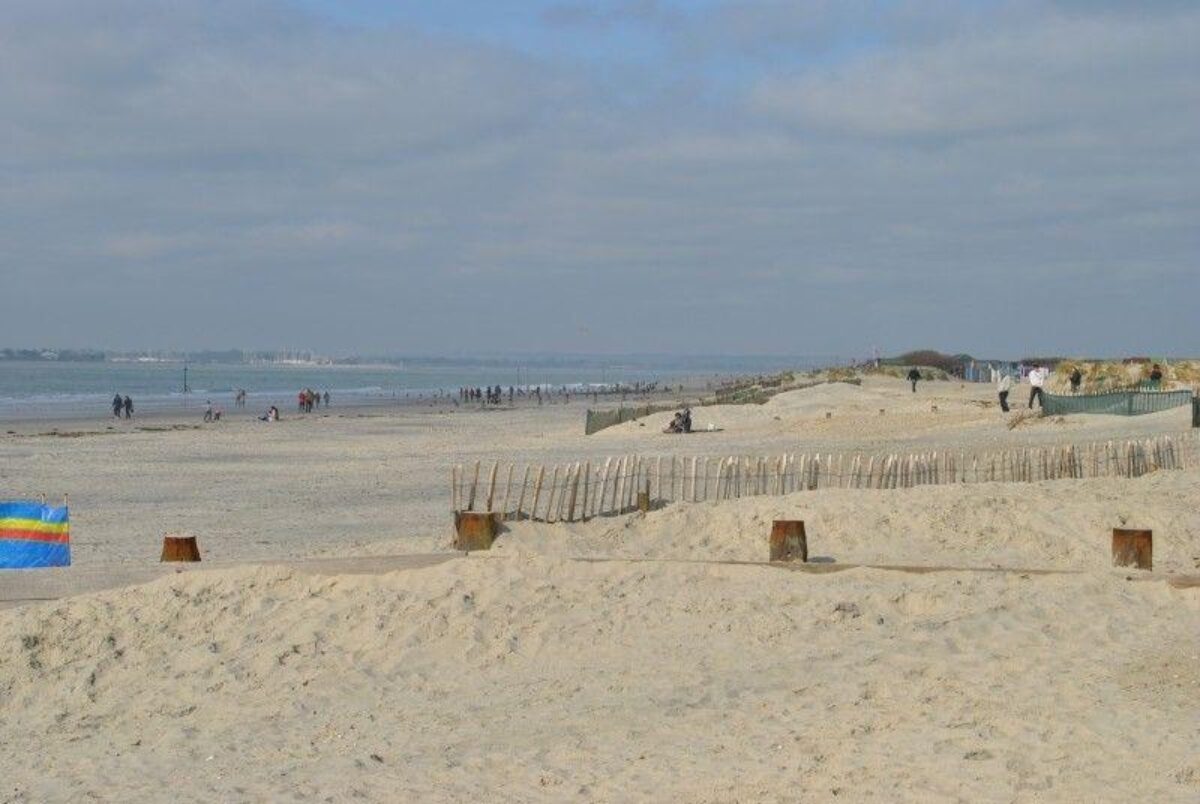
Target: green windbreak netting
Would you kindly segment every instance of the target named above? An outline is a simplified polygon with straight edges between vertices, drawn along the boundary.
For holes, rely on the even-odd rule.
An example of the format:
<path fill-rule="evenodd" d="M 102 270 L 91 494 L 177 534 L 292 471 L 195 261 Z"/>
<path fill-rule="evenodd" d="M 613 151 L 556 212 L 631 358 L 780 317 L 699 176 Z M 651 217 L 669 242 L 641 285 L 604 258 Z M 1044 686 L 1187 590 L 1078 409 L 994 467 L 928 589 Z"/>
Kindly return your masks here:
<path fill-rule="evenodd" d="M 1136 415 L 1156 412 L 1190 404 L 1193 392 L 1187 389 L 1176 391 L 1148 391 L 1136 390 L 1091 394 L 1065 395 L 1044 394 L 1043 408 L 1046 415 L 1060 415 L 1078 413 L 1092 413 L 1122 415 Z"/>
<path fill-rule="evenodd" d="M 585 434 L 590 435 L 603 429 L 625 422 L 643 418 L 657 412 L 681 409 L 686 406 L 681 403 L 671 404 L 647 405 L 635 407 L 622 407 L 615 410 L 594 411 L 589 409 L 586 413 Z"/>

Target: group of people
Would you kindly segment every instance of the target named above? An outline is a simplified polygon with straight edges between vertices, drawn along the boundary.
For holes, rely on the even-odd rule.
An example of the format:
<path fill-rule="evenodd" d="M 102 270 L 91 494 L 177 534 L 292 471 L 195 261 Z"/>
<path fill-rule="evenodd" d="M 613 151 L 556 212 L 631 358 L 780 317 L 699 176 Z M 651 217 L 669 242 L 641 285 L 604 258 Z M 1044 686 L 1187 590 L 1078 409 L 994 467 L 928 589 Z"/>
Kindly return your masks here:
<path fill-rule="evenodd" d="M 1040 408 L 1044 406 L 1044 387 L 1050 375 L 1050 370 L 1044 366 L 1036 365 L 1027 374 L 1030 385 L 1030 393 L 1027 405 L 1032 410 L 1035 400 Z M 1011 374 L 1003 373 L 998 380 L 997 388 L 1001 411 L 1009 412 L 1008 396 L 1015 382 Z M 1071 394 L 1077 394 L 1081 392 L 1083 381 L 1083 374 L 1078 366 L 1072 368 L 1068 378 Z M 1161 387 L 1163 376 L 1161 365 L 1154 363 L 1148 376 L 1150 388 L 1155 389 Z"/>
<path fill-rule="evenodd" d="M 1035 399 L 1040 409 L 1043 405 L 1044 385 L 1049 376 L 1049 370 L 1041 366 L 1034 366 L 1027 375 L 1030 383 L 1030 392 L 1027 407 L 1032 410 Z M 997 381 L 998 400 L 1002 411 L 1007 413 L 1011 409 L 1008 402 L 1009 395 L 1015 383 L 1012 375 L 1007 372 L 1003 372 Z M 1072 375 L 1071 380 L 1073 390 L 1077 389 L 1075 379 Z"/>
<path fill-rule="evenodd" d="M 116 393 L 112 401 L 111 406 L 114 417 L 121 418 L 123 413 L 125 419 L 131 419 L 133 414 L 134 408 L 133 402 L 130 396 L 126 395 L 123 398 L 121 394 Z"/>
<path fill-rule="evenodd" d="M 1048 368 L 1036 364 L 1029 372 L 1027 376 L 1030 383 L 1030 392 L 1027 405 L 1027 409 L 1032 409 L 1036 400 L 1040 409 L 1044 404 L 1044 387 L 1050 373 Z M 1000 375 L 997 384 L 997 388 L 1000 407 L 1003 412 L 1010 412 L 1008 400 L 1009 395 L 1015 383 L 1012 374 L 1005 372 Z M 1069 378 L 1073 392 L 1077 392 L 1081 377 L 1077 368 Z"/>
<path fill-rule="evenodd" d="M 517 397 L 528 397 L 536 399 L 538 406 L 543 404 L 543 388 L 538 385 L 529 390 L 509 386 L 506 390 L 500 385 L 483 388 L 475 387 L 459 387 L 458 392 L 458 401 L 462 403 L 479 401 L 486 405 L 501 405 L 506 396 L 508 404 L 512 405 Z M 544 391 L 547 402 L 554 403 L 556 396 L 565 404 L 570 402 L 571 392 L 565 385 L 558 389 L 548 388 Z M 597 398 L 597 392 L 593 391 L 593 398 Z"/>
<path fill-rule="evenodd" d="M 676 412 L 672 420 L 663 431 L 666 433 L 692 433 L 692 417 L 690 408 L 687 408 L 682 411 Z"/>
<path fill-rule="evenodd" d="M 330 403 L 330 394 L 326 390 L 323 395 L 310 389 L 303 389 L 298 394 L 298 411 L 304 413 L 311 413 L 315 408 L 319 408 L 323 400 L 327 409 Z"/>
<path fill-rule="evenodd" d="M 464 402 L 475 401 L 482 401 L 486 404 L 493 405 L 501 405 L 504 394 L 504 389 L 498 385 L 493 387 L 489 386 L 483 389 L 476 387 L 459 387 L 459 399 Z M 508 403 L 512 405 L 516 391 L 513 387 L 509 386 L 507 391 Z"/>
<path fill-rule="evenodd" d="M 211 400 L 206 400 L 206 407 L 203 419 L 204 422 L 208 423 L 220 421 L 223 411 L 218 405 L 215 408 Z"/>

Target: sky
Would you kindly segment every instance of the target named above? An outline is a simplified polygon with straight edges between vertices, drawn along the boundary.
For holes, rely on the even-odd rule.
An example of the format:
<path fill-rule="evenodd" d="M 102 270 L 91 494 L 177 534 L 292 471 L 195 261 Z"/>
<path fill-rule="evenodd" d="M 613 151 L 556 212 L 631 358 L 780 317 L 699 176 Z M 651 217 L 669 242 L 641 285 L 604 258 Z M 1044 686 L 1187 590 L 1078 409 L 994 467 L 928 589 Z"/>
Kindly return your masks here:
<path fill-rule="evenodd" d="M 327 354 L 596 353 L 866 355 L 927 347 L 979 355 L 1200 355 L 1200 3 L 1100 0 L 761 0 L 552 0 L 396 2 L 377 0 L 7 0 L 0 9 L 0 347 L 312 349 Z"/>

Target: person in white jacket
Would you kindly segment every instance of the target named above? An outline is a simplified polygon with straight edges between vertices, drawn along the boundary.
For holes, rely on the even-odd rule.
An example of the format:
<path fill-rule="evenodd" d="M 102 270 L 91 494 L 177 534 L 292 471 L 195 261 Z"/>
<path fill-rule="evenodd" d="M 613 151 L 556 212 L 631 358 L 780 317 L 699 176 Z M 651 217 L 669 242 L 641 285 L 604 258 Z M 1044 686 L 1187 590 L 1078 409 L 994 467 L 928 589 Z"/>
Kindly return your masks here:
<path fill-rule="evenodd" d="M 1003 412 L 1009 412 L 1008 397 L 1012 387 L 1013 382 L 1010 374 L 1006 372 L 1002 372 L 997 383 L 998 394 L 1000 406 Z"/>
<path fill-rule="evenodd" d="M 1040 366 L 1035 366 L 1028 374 L 1031 387 L 1028 408 L 1032 409 L 1035 398 L 1037 399 L 1039 408 L 1044 407 L 1043 396 L 1043 387 L 1047 377 L 1047 370 Z"/>

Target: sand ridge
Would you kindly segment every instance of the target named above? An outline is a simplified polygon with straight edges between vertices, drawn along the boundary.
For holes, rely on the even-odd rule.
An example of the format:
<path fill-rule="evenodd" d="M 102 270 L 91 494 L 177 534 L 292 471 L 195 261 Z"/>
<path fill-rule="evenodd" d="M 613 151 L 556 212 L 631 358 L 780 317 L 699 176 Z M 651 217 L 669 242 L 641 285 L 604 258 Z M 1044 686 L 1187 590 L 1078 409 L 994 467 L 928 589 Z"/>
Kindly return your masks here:
<path fill-rule="evenodd" d="M 1200 513 L 1193 502 L 1200 471 L 1162 471 L 1136 479 L 1110 478 L 1013 483 L 988 483 L 889 490 L 830 488 L 781 496 L 671 505 L 643 516 L 602 517 L 583 523 L 509 522 L 495 549 L 563 556 L 576 555 L 762 561 L 767 559 L 766 537 L 775 518 L 805 520 L 811 557 L 843 563 L 944 564 L 991 567 L 1000 566 L 1098 570 L 1112 565 L 1106 542 L 1113 527 L 1148 528 L 1155 532 L 1155 569 L 1164 572 L 1193 572 L 1200 568 Z"/>
<path fill-rule="evenodd" d="M 894 800 L 1101 799 L 1133 788 L 1159 801 L 1195 800 L 1195 713 L 1165 701 L 1139 667 L 1170 667 L 1180 649 L 1196 656 L 1200 597 L 1159 584 L 1133 584 L 1107 574 L 1045 578 L 976 575 L 912 576 L 863 570 L 812 578 L 747 566 L 581 564 L 537 556 L 512 556 L 374 577 L 317 578 L 269 568 L 171 577 L 142 587 L 19 610 L 0 619 L 0 639 L 13 647 L 0 660 L 7 730 L 24 738 L 4 752 L 6 795 L 20 801 L 86 796 L 187 800 L 311 796 L 496 800 L 629 799 L 724 801 L 848 797 Z"/>

